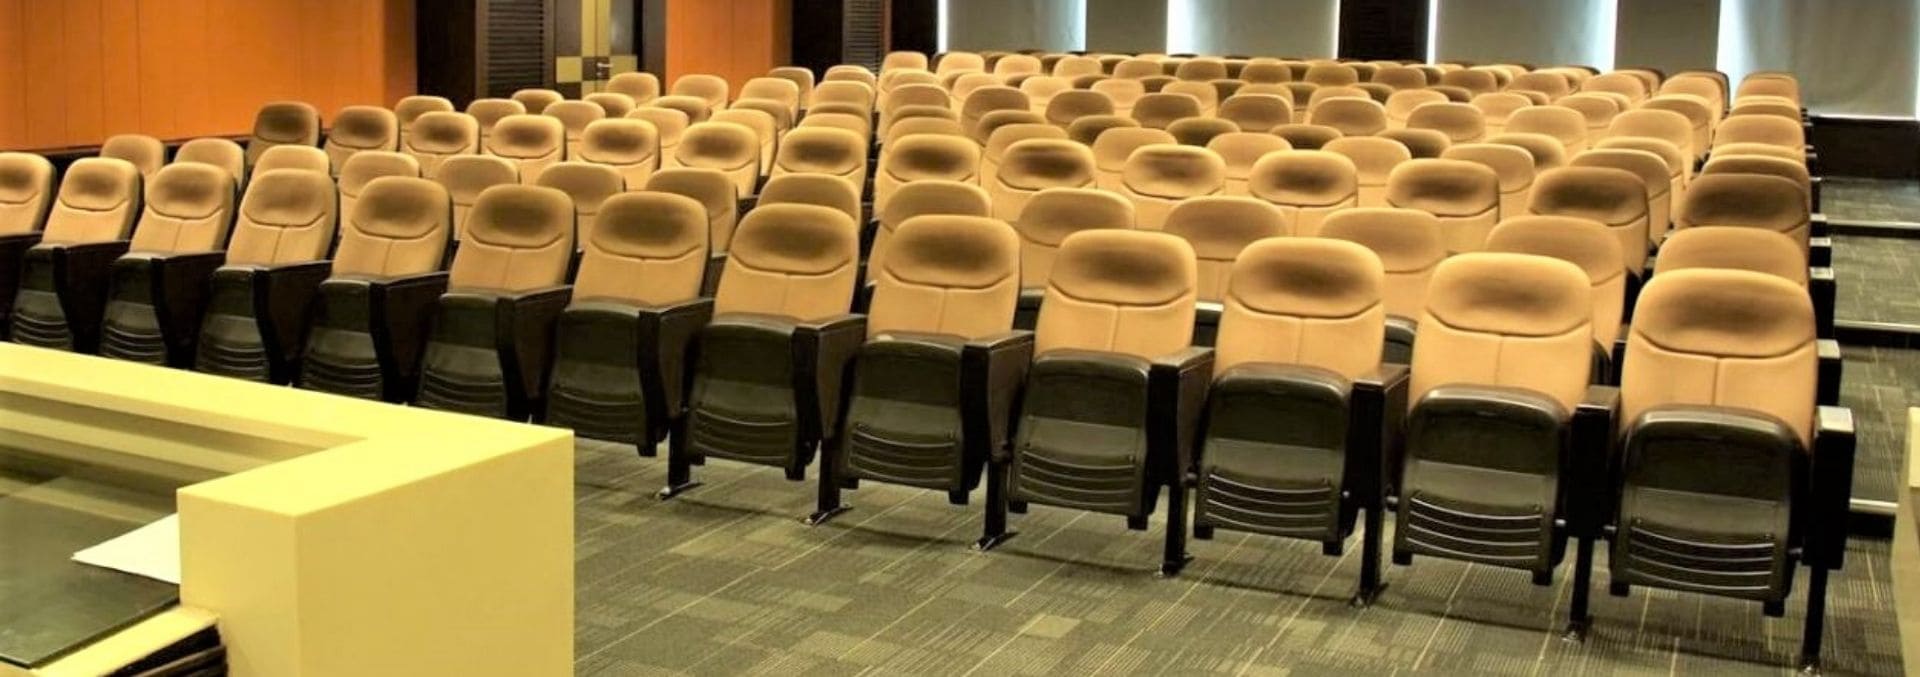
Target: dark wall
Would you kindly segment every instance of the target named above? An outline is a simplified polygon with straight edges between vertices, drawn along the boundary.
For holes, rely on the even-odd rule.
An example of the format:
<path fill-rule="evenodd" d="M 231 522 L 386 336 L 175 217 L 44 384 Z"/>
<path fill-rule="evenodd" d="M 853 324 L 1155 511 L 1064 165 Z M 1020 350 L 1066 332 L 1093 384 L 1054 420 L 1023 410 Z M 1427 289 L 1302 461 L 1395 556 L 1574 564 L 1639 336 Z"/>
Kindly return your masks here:
<path fill-rule="evenodd" d="M 1340 6 L 1339 33 L 1339 57 L 1372 60 L 1423 60 L 1427 52 L 1429 2 L 1423 0 L 1343 0 Z"/>
<path fill-rule="evenodd" d="M 890 50 L 911 50 L 932 54 L 938 51 L 938 9 L 936 0 L 890 0 L 889 20 Z"/>
<path fill-rule="evenodd" d="M 478 58 L 483 58 L 479 51 L 475 0 L 418 0 L 415 28 L 418 90 L 422 93 L 448 97 L 460 108 L 477 96 Z"/>
<path fill-rule="evenodd" d="M 791 24 L 792 28 L 792 65 L 810 68 L 819 77 L 826 69 L 842 62 L 844 39 L 845 0 L 793 0 Z"/>

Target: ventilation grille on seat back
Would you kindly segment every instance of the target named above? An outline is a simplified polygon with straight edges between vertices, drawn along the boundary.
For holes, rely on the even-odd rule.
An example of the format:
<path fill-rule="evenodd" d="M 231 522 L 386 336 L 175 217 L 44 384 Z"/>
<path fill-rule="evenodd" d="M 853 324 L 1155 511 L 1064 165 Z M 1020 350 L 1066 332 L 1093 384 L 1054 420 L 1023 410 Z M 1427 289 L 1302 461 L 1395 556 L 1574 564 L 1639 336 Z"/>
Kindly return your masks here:
<path fill-rule="evenodd" d="M 546 43 L 546 0 L 488 0 L 486 20 L 486 97 L 507 97 L 519 89 L 545 87 L 549 62 Z"/>

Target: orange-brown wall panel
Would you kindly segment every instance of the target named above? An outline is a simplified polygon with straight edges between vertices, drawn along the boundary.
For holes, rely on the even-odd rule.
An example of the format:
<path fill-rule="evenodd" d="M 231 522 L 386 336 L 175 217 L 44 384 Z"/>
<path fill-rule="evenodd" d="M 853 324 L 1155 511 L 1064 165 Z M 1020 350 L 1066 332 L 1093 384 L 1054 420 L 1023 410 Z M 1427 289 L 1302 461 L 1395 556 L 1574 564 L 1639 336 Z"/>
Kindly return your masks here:
<path fill-rule="evenodd" d="M 44 149 L 96 144 L 112 134 L 134 132 L 170 139 L 248 133 L 255 110 L 269 101 L 292 99 L 313 103 L 329 121 L 343 106 L 363 104 L 386 105 L 414 90 L 413 0 L 0 0 L 0 149 Z"/>
<path fill-rule="evenodd" d="M 769 69 L 786 64 L 789 59 L 790 0 L 667 0 L 667 76 L 668 82 L 684 74 L 703 73 L 724 76 L 736 91 L 748 79 L 765 75 Z"/>

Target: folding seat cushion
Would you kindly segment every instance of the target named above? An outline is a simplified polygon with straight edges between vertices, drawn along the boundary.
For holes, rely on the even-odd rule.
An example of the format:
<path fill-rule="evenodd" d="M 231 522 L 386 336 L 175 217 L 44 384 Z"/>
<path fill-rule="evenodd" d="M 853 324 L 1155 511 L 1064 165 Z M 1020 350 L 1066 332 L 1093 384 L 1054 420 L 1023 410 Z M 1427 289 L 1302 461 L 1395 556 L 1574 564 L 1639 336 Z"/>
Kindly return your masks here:
<path fill-rule="evenodd" d="M 536 182 L 541 172 L 547 167 L 566 159 L 566 135 L 563 123 L 557 118 L 541 115 L 528 114 L 507 117 L 497 123 L 492 134 L 486 138 L 485 147 L 487 154 L 507 159 L 516 165 L 521 183 L 530 185 Z"/>
<path fill-rule="evenodd" d="M 1500 134 L 1504 131 L 1508 117 L 1515 111 L 1535 105 L 1532 100 L 1519 94 L 1500 92 L 1491 92 L 1475 96 L 1470 104 L 1481 110 L 1485 117 L 1488 135 Z"/>
<path fill-rule="evenodd" d="M 1309 83 L 1324 86 L 1350 86 L 1360 81 L 1356 70 L 1347 65 L 1330 63 L 1317 63 L 1309 66 L 1302 80 Z"/>
<path fill-rule="evenodd" d="M 378 178 L 392 176 L 419 178 L 422 174 L 418 160 L 411 155 L 386 151 L 369 151 L 355 154 L 348 159 L 345 166 L 341 168 L 337 183 L 339 203 L 337 213 L 351 213 L 367 185 Z"/>
<path fill-rule="evenodd" d="M 1500 196 L 1498 175 L 1491 169 L 1478 163 L 1461 160 L 1431 159 L 1416 159 L 1397 165 L 1389 176 L 1387 187 L 1387 204 L 1392 207 L 1418 209 L 1431 213 L 1439 218 L 1449 254 L 1482 251 L 1488 233 L 1498 222 Z"/>
<path fill-rule="evenodd" d="M 1103 75 L 1103 70 L 1099 59 L 1089 56 L 1075 56 L 1069 55 L 1056 62 L 1050 72 L 1053 76 L 1066 78 L 1070 79 L 1090 75 Z"/>
<path fill-rule="evenodd" d="M 1768 115 L 1752 115 L 1748 116 L 1733 116 L 1721 122 L 1716 129 L 1713 141 L 1715 147 L 1733 143 L 1760 143 L 1790 148 L 1804 148 L 1806 144 L 1804 128 L 1798 120 Z"/>
<path fill-rule="evenodd" d="M 1569 517 L 1570 496 L 1581 495 L 1574 467 L 1563 467 L 1571 428 L 1582 435 L 1612 427 L 1610 417 L 1576 416 L 1588 388 L 1592 350 L 1591 287 L 1585 272 L 1571 263 L 1542 256 L 1500 253 L 1470 253 L 1449 258 L 1435 271 L 1413 353 L 1405 459 L 1398 486 L 1399 504 L 1393 547 L 1395 562 L 1410 563 L 1415 555 L 1435 556 L 1533 572 L 1536 582 L 1549 580 L 1563 553 L 1562 530 L 1554 524 Z"/>
<path fill-rule="evenodd" d="M 742 125 L 725 122 L 704 122 L 691 125 L 683 135 L 676 151 L 677 160 L 675 166 L 718 170 L 729 177 L 739 195 L 746 196 L 757 193 L 760 142 L 753 130 Z"/>
<path fill-rule="evenodd" d="M 1452 142 L 1445 132 L 1429 129 L 1393 128 L 1374 135 L 1377 137 L 1392 140 L 1406 148 L 1411 156 L 1416 159 L 1425 158 L 1429 159 L 1438 158 Z"/>
<path fill-rule="evenodd" d="M 1694 142 L 1692 126 L 1685 116 L 1668 110 L 1639 109 L 1624 112 L 1616 116 L 1608 132 L 1608 138 L 1631 137 L 1640 137 L 1656 139 L 1670 143 L 1677 148 L 1690 151 Z"/>
<path fill-rule="evenodd" d="M 1224 189 L 1225 173 L 1224 161 L 1216 154 L 1203 148 L 1181 145 L 1156 144 L 1141 147 L 1132 153 L 1123 166 L 1120 194 L 1133 202 L 1136 228 L 1160 229 L 1173 205 L 1194 197 L 1217 195 Z"/>
<path fill-rule="evenodd" d="M 1395 129 L 1404 128 L 1413 111 L 1418 108 L 1428 104 L 1446 103 L 1450 102 L 1444 94 L 1425 89 L 1411 89 L 1398 92 L 1391 96 L 1385 105 L 1389 121 L 1389 127 Z"/>
<path fill-rule="evenodd" d="M 1557 138 L 1545 134 L 1508 132 L 1487 139 L 1486 142 L 1517 147 L 1527 151 L 1533 159 L 1537 173 L 1543 171 L 1564 166 L 1568 163 L 1569 155 L 1564 144 Z"/>
<path fill-rule="evenodd" d="M 526 106 L 518 100 L 494 98 L 478 98 L 469 103 L 465 112 L 474 118 L 479 127 L 481 146 L 484 147 L 484 143 L 500 120 L 510 116 L 528 113 Z"/>
<path fill-rule="evenodd" d="M 664 168 L 675 166 L 679 143 L 690 123 L 685 113 L 673 109 L 654 107 L 641 107 L 630 113 L 627 118 L 642 120 L 653 125 L 659 140 L 659 167 Z M 866 123 L 863 119 L 860 123 L 863 127 Z"/>
<path fill-rule="evenodd" d="M 1801 189 L 1792 180 L 1771 175 L 1729 173 L 1699 176 L 1688 187 L 1674 222 L 1675 230 L 1703 226 L 1734 226 L 1758 228 L 1783 233 L 1799 244 L 1804 252 L 1809 248 L 1810 218 Z"/>
<path fill-rule="evenodd" d="M 399 129 L 397 119 L 393 112 L 376 106 L 348 106 L 340 111 L 327 135 L 324 146 L 334 172 L 339 173 L 347 160 L 357 153 L 372 151 L 396 151 L 399 146 Z"/>
<path fill-rule="evenodd" d="M 1592 316 L 1590 322 L 1595 347 L 1611 354 L 1616 339 L 1621 338 L 1629 277 L 1620 266 L 1621 252 L 1617 240 L 1602 223 L 1586 218 L 1562 216 L 1520 216 L 1503 221 L 1488 236 L 1486 251 L 1546 256 L 1573 263 L 1585 272 L 1591 286 Z"/>
<path fill-rule="evenodd" d="M 282 101 L 265 104 L 256 115 L 252 133 L 247 143 L 247 157 L 249 166 L 255 164 L 260 156 L 270 148 L 281 145 L 290 145 L 314 147 L 319 145 L 321 132 L 321 121 L 317 109 L 304 102 Z"/>
<path fill-rule="evenodd" d="M 1297 123 L 1282 125 L 1274 128 L 1269 132 L 1287 141 L 1291 147 L 1301 150 L 1318 150 L 1334 140 L 1343 137 L 1339 129 L 1323 125 Z"/>
<path fill-rule="evenodd" d="M 174 162 L 197 162 L 217 166 L 229 172 L 236 179 L 236 185 L 244 185 L 247 175 L 244 149 L 238 143 L 222 138 L 197 138 L 182 144 L 176 152 Z M 46 194 L 50 197 L 53 191 L 49 190 Z M 0 226 L 0 232 L 4 232 L 6 228 Z"/>
<path fill-rule="evenodd" d="M 1406 146 L 1394 139 L 1376 136 L 1351 136 L 1339 138 L 1327 143 L 1322 149 L 1345 156 L 1355 164 L 1357 185 L 1357 207 L 1377 207 L 1385 205 L 1385 188 L 1387 179 L 1393 167 L 1414 158 Z"/>
<path fill-rule="evenodd" d="M 178 293 L 179 280 L 157 283 L 141 280 L 139 290 L 116 286 L 117 301 L 110 303 L 103 353 L 150 362 L 157 352 L 166 354 L 166 363 L 226 376 L 282 384 L 293 381 L 308 332 L 309 312 L 321 284 L 333 266 L 326 256 L 334 244 L 338 220 L 335 185 L 316 173 L 279 170 L 261 174 L 247 187 L 222 265 L 214 253 L 202 265 L 220 265 L 217 269 L 198 271 L 211 286 L 206 292 Z M 192 264 L 177 256 L 142 260 L 137 265 L 161 276 L 181 276 Z M 376 151 L 353 155 L 348 169 L 357 175 L 379 153 L 412 162 L 410 156 Z M 115 328 L 158 328 L 157 341 Z M 138 243 L 131 257 L 141 256 Z"/>
<path fill-rule="evenodd" d="M 1644 289 L 1635 312 L 1620 392 L 1622 446 L 1615 489 L 1606 496 L 1614 507 L 1609 588 L 1621 592 L 1642 585 L 1759 601 L 1765 614 L 1781 615 L 1792 591 L 1795 565 L 1811 567 L 1800 663 L 1817 667 L 1824 623 L 1828 570 L 1842 564 L 1852 473 L 1818 470 L 1850 467 L 1855 441 L 1845 411 L 1815 406 L 1821 364 L 1809 296 L 1788 281 L 1749 271 L 1701 269 L 1661 274 Z M 1673 542 L 1713 545 L 1674 551 Z"/>
<path fill-rule="evenodd" d="M 600 107 L 607 118 L 621 118 L 632 112 L 639 104 L 631 97 L 627 95 L 613 92 L 597 92 L 584 95 L 581 100 Z"/>
<path fill-rule="evenodd" d="M 762 176 L 766 176 L 771 170 L 781 133 L 774 118 L 764 111 L 746 108 L 735 107 L 714 114 L 709 121 L 735 124 L 748 128 L 759 142 L 759 165 L 755 170 Z"/>
<path fill-rule="evenodd" d="M 280 169 L 258 174 L 249 189 L 247 201 L 270 217 L 283 215 L 275 207 L 286 201 L 323 213 L 325 219 L 297 219 L 311 230 L 287 232 L 287 242 L 277 242 L 278 230 L 263 238 L 237 238 L 228 246 L 234 220 L 234 189 L 231 175 L 223 170 L 198 163 L 166 166 L 148 182 L 144 210 L 133 231 L 128 253 L 115 260 L 106 276 L 106 301 L 100 325 L 100 354 L 120 359 L 180 367 L 191 366 L 209 275 L 224 260 L 264 263 L 321 258 L 331 243 L 335 202 L 333 181 L 322 173 Z M 262 228 L 279 226 L 274 219 Z M 306 209 L 289 210 L 306 216 Z M 284 250 L 288 258 L 274 256 Z"/>
<path fill-rule="evenodd" d="M 338 244 L 328 278 L 318 284 L 297 382 L 302 388 L 397 403 L 411 397 L 432 304 L 445 289 L 446 276 L 440 272 L 452 228 L 450 196 L 444 187 L 431 180 L 386 176 L 367 185 L 353 211 L 340 215 Z"/>
<path fill-rule="evenodd" d="M 724 109 L 730 99 L 730 86 L 726 80 L 719 76 L 707 74 L 689 74 L 680 76 L 675 80 L 669 93 L 672 96 L 685 96 L 697 98 L 704 102 L 710 112 Z"/>
<path fill-rule="evenodd" d="M 99 342 L 99 320 L 104 306 L 108 272 L 112 261 L 126 251 L 131 227 L 143 211 L 142 178 L 135 166 L 122 159 L 82 158 L 68 167 L 47 210 L 37 245 L 31 235 L 7 234 L 8 247 L 29 246 L 10 275 L 0 280 L 7 291 L 19 290 L 0 303 L 0 311 L 8 311 L 10 339 L 21 344 L 93 353 Z M 231 185 L 223 204 L 211 195 L 183 196 L 194 182 L 177 180 L 155 195 L 183 214 L 209 214 L 224 207 L 230 212 L 233 198 Z M 17 154 L 6 154 L 7 165 L 41 165 L 45 158 L 19 159 Z M 183 179 L 194 175 L 193 168 L 213 168 L 188 162 L 178 174 Z M 40 174 L 40 169 L 6 173 L 26 178 Z"/>
<path fill-rule="evenodd" d="M 554 90 L 535 88 L 528 88 L 515 91 L 510 98 L 523 106 L 526 113 L 538 115 L 543 113 L 547 106 L 566 100 L 564 95 Z"/>
<path fill-rule="evenodd" d="M 696 124 L 709 120 L 714 110 L 710 107 L 705 99 L 698 97 L 678 95 L 671 95 L 658 98 L 642 106 L 642 108 L 663 108 L 678 111 L 686 116 L 690 124 Z"/>
<path fill-rule="evenodd" d="M 1537 177 L 1528 210 L 1529 214 L 1579 217 L 1600 222 L 1612 232 L 1620 244 L 1621 265 L 1629 276 L 1643 277 L 1647 259 L 1649 211 L 1648 192 L 1639 175 L 1625 170 L 1602 167 L 1564 167 L 1542 173 Z"/>
<path fill-rule="evenodd" d="M 961 51 L 949 51 L 939 56 L 935 66 L 936 72 L 942 74 L 954 72 L 979 71 L 985 71 L 985 63 L 980 54 Z"/>
<path fill-rule="evenodd" d="M 1057 93 L 1047 105 L 1044 114 L 1048 122 L 1063 127 L 1069 127 L 1077 120 L 1088 117 L 1105 116 L 1113 116 L 1115 108 L 1112 100 L 1105 94 L 1088 90 L 1071 90 Z"/>
<path fill-rule="evenodd" d="M 840 104 L 856 106 L 869 113 L 874 109 L 875 93 L 871 85 L 859 82 L 839 81 L 826 81 L 815 87 L 814 94 L 808 109 L 810 113 L 816 110 L 823 104 Z"/>
<path fill-rule="evenodd" d="M 1293 121 L 1292 103 L 1289 98 L 1271 94 L 1255 94 L 1239 93 L 1222 101 L 1217 114 L 1219 118 L 1231 121 L 1248 131 L 1264 131 Z"/>
<path fill-rule="evenodd" d="M 905 185 L 916 181 L 935 180 L 977 184 L 979 178 L 981 149 L 965 137 L 941 135 L 918 135 L 900 140 L 888 149 L 875 176 L 873 208 L 876 213 L 884 213 L 891 196 Z"/>
<path fill-rule="evenodd" d="M 1374 252 L 1381 259 L 1385 271 L 1383 301 L 1386 313 L 1404 320 L 1401 324 L 1408 327 L 1418 319 L 1425 305 L 1428 286 L 1435 268 L 1448 257 L 1439 219 L 1428 212 L 1412 209 L 1384 208 L 1354 208 L 1328 215 L 1320 231 L 1321 237 L 1355 242 Z M 1399 362 L 1404 363 L 1410 355 L 1402 353 Z M 1404 341 L 1402 348 L 1410 348 L 1412 341 Z"/>
<path fill-rule="evenodd" d="M 1534 133 L 1552 136 L 1561 142 L 1569 155 L 1576 155 L 1587 148 L 1587 118 L 1576 110 L 1560 106 L 1550 105 L 1531 107 L 1517 111 L 1510 115 L 1505 126 L 1505 133 Z"/>
<path fill-rule="evenodd" d="M 1167 130 L 1182 145 L 1205 147 L 1216 137 L 1226 134 L 1241 132 L 1240 128 L 1233 122 L 1218 118 L 1202 117 L 1177 120 L 1168 126 Z"/>
<path fill-rule="evenodd" d="M 1266 154 L 1253 166 L 1248 183 L 1249 195 L 1279 207 L 1292 234 L 1304 237 L 1317 236 L 1322 222 L 1332 213 L 1356 206 L 1358 199 L 1358 173 L 1354 163 L 1344 155 L 1325 150 L 1291 150 Z"/>
<path fill-rule="evenodd" d="M 1197 298 L 1203 302 L 1223 302 L 1228 300 L 1229 278 L 1235 260 L 1246 248 L 1263 239 L 1291 235 L 1289 224 L 1279 208 L 1268 202 L 1248 197 L 1226 196 L 1198 196 L 1178 202 L 1168 211 L 1161 229 L 1186 239 L 1193 248 L 1197 258 Z"/>
<path fill-rule="evenodd" d="M 1498 91 L 1500 87 L 1495 75 L 1488 71 L 1475 69 L 1452 70 L 1444 73 L 1439 83 L 1440 85 L 1465 88 L 1472 95 L 1478 95 Z"/>
<path fill-rule="evenodd" d="M 468 214 L 480 194 L 487 189 L 495 186 L 521 183 L 518 165 L 507 159 L 493 156 L 463 155 L 446 159 L 433 178 L 447 189 L 452 205 L 452 237 L 456 242 L 464 238 Z"/>
<path fill-rule="evenodd" d="M 755 208 L 767 205 L 786 204 L 808 204 L 832 208 L 845 214 L 857 224 L 864 222 L 860 192 L 852 183 L 838 177 L 823 174 L 793 173 L 772 177 L 763 187 Z"/>
<path fill-rule="evenodd" d="M 579 154 L 575 160 L 607 166 L 615 170 L 628 188 L 636 190 L 645 185 L 652 173 L 658 169 L 660 157 L 660 140 L 657 128 L 651 123 L 641 119 L 621 118 L 600 120 L 589 124 L 582 134 Z"/>
<path fill-rule="evenodd" d="M 451 101 L 444 97 L 425 95 L 411 95 L 403 97 L 396 102 L 392 110 L 396 118 L 399 137 L 399 145 L 404 149 L 414 122 L 423 115 L 434 112 L 457 112 Z"/>
<path fill-rule="evenodd" d="M 1222 158 L 1225 168 L 1225 183 L 1222 191 L 1223 195 L 1244 196 L 1249 194 L 1248 182 L 1254 166 L 1267 154 L 1278 151 L 1291 150 L 1291 146 L 1283 139 L 1275 135 L 1255 132 L 1235 132 L 1220 135 L 1213 138 L 1205 147 Z"/>
<path fill-rule="evenodd" d="M 978 128 L 984 116 L 997 111 L 1008 110 L 1031 111 L 1031 103 L 1026 94 L 1015 88 L 997 85 L 978 88 L 966 95 L 960 107 L 959 123 L 966 129 L 971 130 Z"/>
<path fill-rule="evenodd" d="M 142 177 L 148 177 L 166 163 L 166 146 L 158 139 L 150 136 L 137 134 L 120 134 L 109 137 L 102 145 L 98 156 L 105 158 L 121 159 L 132 163 L 141 173 Z"/>
<path fill-rule="evenodd" d="M 1533 157 L 1523 149 L 1511 145 L 1486 143 L 1453 145 L 1440 155 L 1442 159 L 1470 161 L 1483 165 L 1494 171 L 1499 180 L 1500 196 L 1499 221 L 1525 214 L 1536 174 Z"/>
<path fill-rule="evenodd" d="M 894 70 L 919 70 L 924 71 L 929 70 L 927 56 L 923 53 L 911 51 L 897 51 L 888 52 L 883 59 L 881 69 L 883 73 Z"/>
<path fill-rule="evenodd" d="M 535 185 L 559 190 L 570 198 L 574 212 L 575 231 L 573 238 L 577 246 L 596 228 L 598 214 L 605 200 L 624 191 L 626 187 L 619 172 L 609 166 L 579 161 L 567 161 L 553 166 L 543 173 Z"/>
<path fill-rule="evenodd" d="M 975 184 L 938 180 L 920 180 L 904 184 L 894 191 L 885 208 L 875 207 L 877 226 L 874 230 L 866 257 L 868 269 L 875 269 L 884 258 L 893 234 L 906 221 L 922 215 L 945 215 L 987 217 L 991 212 L 991 201 L 984 189 Z"/>
<path fill-rule="evenodd" d="M 581 138 L 587 125 L 607 117 L 604 108 L 590 102 L 573 100 L 557 102 L 545 108 L 541 114 L 559 120 L 563 126 L 567 158 L 572 158 L 578 154 Z"/>
<path fill-rule="evenodd" d="M 1650 246 L 1657 247 L 1671 229 L 1673 207 L 1672 174 L 1668 161 L 1651 152 L 1625 148 L 1595 148 L 1575 156 L 1570 164 L 1575 167 L 1606 167 L 1628 171 L 1639 177 L 1646 188 L 1649 211 L 1648 233 Z"/>
<path fill-rule="evenodd" d="M 1131 115 L 1144 127 L 1156 129 L 1164 129 L 1174 121 L 1186 118 L 1199 117 L 1203 114 L 1201 102 L 1190 94 L 1161 93 L 1145 94 L 1137 100 L 1131 110 Z"/>
<path fill-rule="evenodd" d="M 1139 122 L 1130 117 L 1115 115 L 1091 115 L 1077 119 L 1067 127 L 1068 138 L 1084 145 L 1092 146 L 1102 134 L 1108 130 L 1118 128 L 1140 128 Z"/>
<path fill-rule="evenodd" d="M 1368 136 L 1387 130 L 1388 120 L 1384 106 L 1369 99 L 1362 99 L 1342 97 L 1323 100 L 1310 110 L 1309 119 L 1310 124 L 1328 126 L 1338 130 L 1345 136 Z"/>
<path fill-rule="evenodd" d="M 1370 82 L 1387 85 L 1397 91 L 1424 89 L 1428 84 L 1424 74 L 1417 69 L 1407 66 L 1392 66 L 1377 68 Z"/>
<path fill-rule="evenodd" d="M 421 175 L 432 178 L 442 163 L 454 156 L 477 154 L 480 149 L 480 131 L 478 121 L 470 115 L 448 111 L 430 111 L 422 114 L 414 119 L 409 132 L 402 137 L 401 151 L 413 157 L 420 165 Z"/>
<path fill-rule="evenodd" d="M 710 311 L 709 301 L 699 298 L 708 272 L 708 228 L 704 206 L 689 197 L 659 192 L 629 192 L 608 198 L 602 205 L 598 226 L 584 233 L 578 272 L 566 309 L 560 313 L 555 330 L 553 365 L 548 379 L 543 420 L 547 424 L 571 428 L 584 437 L 636 445 L 642 455 L 650 456 L 678 417 L 684 393 L 680 386 L 687 345 Z"/>
<path fill-rule="evenodd" d="M 615 74 L 605 83 L 605 91 L 627 95 L 639 105 L 643 105 L 660 96 L 661 89 L 659 79 L 651 73 L 634 71 Z M 808 83 L 812 82 L 811 71 L 805 77 Z"/>
<path fill-rule="evenodd" d="M 1478 142 L 1486 137 L 1484 113 L 1470 104 L 1447 102 L 1422 105 L 1410 112 L 1405 126 L 1410 129 L 1429 129 L 1442 132 L 1447 135 L 1451 143 L 1467 143 Z"/>
<path fill-rule="evenodd" d="M 1565 78 L 1555 73 L 1535 71 L 1515 76 L 1508 86 L 1508 90 L 1515 90 L 1539 92 L 1548 96 L 1550 100 L 1557 100 L 1571 93 L 1571 87 Z"/>
<path fill-rule="evenodd" d="M 986 187 L 993 201 L 993 215 L 1007 221 L 1017 220 L 1027 202 L 1038 192 L 1048 188 L 1092 188 L 1095 184 L 1095 165 L 1093 153 L 1084 146 L 1060 138 L 1030 138 L 1015 143 L 1007 147 L 1003 158 L 993 173 Z"/>

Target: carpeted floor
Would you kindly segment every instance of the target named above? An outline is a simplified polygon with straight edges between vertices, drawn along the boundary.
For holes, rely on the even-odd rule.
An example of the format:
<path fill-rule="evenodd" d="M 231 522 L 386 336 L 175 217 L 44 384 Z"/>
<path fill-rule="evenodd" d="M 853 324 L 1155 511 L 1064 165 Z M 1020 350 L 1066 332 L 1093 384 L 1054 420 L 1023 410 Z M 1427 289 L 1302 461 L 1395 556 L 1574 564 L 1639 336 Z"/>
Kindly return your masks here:
<path fill-rule="evenodd" d="M 1622 599 L 1605 594 L 1604 558 L 1596 578 L 1593 633 L 1583 645 L 1559 640 L 1571 579 L 1570 561 L 1550 588 L 1533 586 L 1526 574 L 1429 558 L 1386 570 L 1390 585 L 1376 605 L 1360 611 L 1346 605 L 1357 573 L 1357 540 L 1342 558 L 1322 556 L 1318 545 L 1227 532 L 1192 545 L 1193 563 L 1178 579 L 1155 578 L 1163 527 L 1132 533 L 1120 518 L 1037 506 L 1012 520 L 1020 535 L 992 553 L 967 548 L 980 531 L 980 507 L 950 507 L 944 494 L 873 484 L 847 495 L 856 508 L 823 527 L 809 528 L 796 519 L 811 508 L 814 484 L 786 482 L 778 470 L 716 461 L 695 471 L 708 484 L 671 502 L 653 498 L 663 479 L 664 459 L 639 459 L 630 448 L 582 441 L 577 455 L 577 673 L 585 675 L 1191 674 L 1282 675 L 1425 673 L 1438 674 L 1790 674 L 1799 644 L 1803 602 L 1796 596 L 1785 619 L 1766 619 L 1753 604 L 1641 588 Z M 1884 541 L 1855 538 L 1850 565 L 1833 580 L 1827 637 L 1829 674 L 1898 674 L 1900 665 Z"/>

